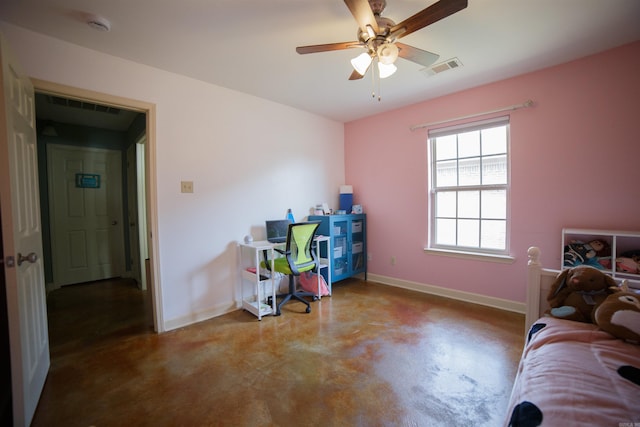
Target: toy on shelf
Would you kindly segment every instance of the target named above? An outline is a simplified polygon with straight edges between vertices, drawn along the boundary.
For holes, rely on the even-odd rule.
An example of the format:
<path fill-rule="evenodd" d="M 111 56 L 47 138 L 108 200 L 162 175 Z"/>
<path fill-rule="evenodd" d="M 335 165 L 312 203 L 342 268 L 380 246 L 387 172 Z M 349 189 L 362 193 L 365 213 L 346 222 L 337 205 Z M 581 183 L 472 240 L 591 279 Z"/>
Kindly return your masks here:
<path fill-rule="evenodd" d="M 597 239 L 586 243 L 576 240 L 572 241 L 564 247 L 564 261 L 563 265 L 566 267 L 575 267 L 581 265 L 588 265 L 600 269 L 606 268 L 598 261 L 600 257 L 605 257 L 611 252 L 608 244 L 602 240 Z"/>
<path fill-rule="evenodd" d="M 630 250 L 632 251 L 627 251 L 621 254 L 616 259 L 616 271 L 633 274 L 640 274 L 640 250 Z"/>

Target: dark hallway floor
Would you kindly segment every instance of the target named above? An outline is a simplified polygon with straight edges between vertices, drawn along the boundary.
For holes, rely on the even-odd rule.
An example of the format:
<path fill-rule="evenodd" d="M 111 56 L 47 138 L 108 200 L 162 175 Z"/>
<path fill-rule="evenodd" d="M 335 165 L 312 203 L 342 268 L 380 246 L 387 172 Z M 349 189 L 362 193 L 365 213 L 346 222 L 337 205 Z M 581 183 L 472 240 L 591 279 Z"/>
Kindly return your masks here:
<path fill-rule="evenodd" d="M 283 307 L 282 317 L 267 316 L 261 321 L 241 310 L 158 336 L 150 330 L 150 316 L 144 294 L 127 282 L 103 282 L 84 289 L 79 285 L 51 292 L 49 299 L 52 365 L 32 426 L 119 426 L 124 425 L 191 426 L 501 426 L 524 339 L 524 316 L 516 314 L 368 282 L 348 280 L 335 284 L 333 296 L 312 303 L 312 312 L 306 315 L 303 304 L 291 303 Z"/>

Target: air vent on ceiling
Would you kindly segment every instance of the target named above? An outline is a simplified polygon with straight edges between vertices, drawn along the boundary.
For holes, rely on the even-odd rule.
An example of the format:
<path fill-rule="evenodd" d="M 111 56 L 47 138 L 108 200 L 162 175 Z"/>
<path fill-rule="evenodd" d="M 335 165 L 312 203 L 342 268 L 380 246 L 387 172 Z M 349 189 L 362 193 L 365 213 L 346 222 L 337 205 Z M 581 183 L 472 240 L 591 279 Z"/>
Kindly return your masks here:
<path fill-rule="evenodd" d="M 458 58 L 453 58 L 446 61 L 436 64 L 428 68 L 421 70 L 428 76 L 432 76 L 443 72 L 449 70 L 463 66 Z"/>
<path fill-rule="evenodd" d="M 54 96 L 48 96 L 47 98 L 50 103 L 54 105 L 61 106 L 76 108 L 89 111 L 93 111 L 117 115 L 120 113 L 121 109 L 87 102 L 70 99 Z"/>

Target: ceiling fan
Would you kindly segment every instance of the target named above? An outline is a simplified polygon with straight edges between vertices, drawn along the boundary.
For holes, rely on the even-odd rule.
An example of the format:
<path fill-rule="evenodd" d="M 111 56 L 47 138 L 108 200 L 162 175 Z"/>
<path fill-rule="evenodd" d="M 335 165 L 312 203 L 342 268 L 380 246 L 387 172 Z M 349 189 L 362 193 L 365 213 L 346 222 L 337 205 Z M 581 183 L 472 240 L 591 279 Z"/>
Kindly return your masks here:
<path fill-rule="evenodd" d="M 380 79 L 393 75 L 397 68 L 394 64 L 395 60 L 400 57 L 426 67 L 430 66 L 438 59 L 439 55 L 398 42 L 397 40 L 455 13 L 467 7 L 468 0 L 440 0 L 396 25 L 391 19 L 380 16 L 386 5 L 386 0 L 343 0 L 358 23 L 359 28 L 356 41 L 304 46 L 297 47 L 296 51 L 300 54 L 304 54 L 364 47 L 366 51 L 351 61 L 354 68 L 349 80 L 361 79 L 366 73 L 374 59 L 377 59 Z"/>

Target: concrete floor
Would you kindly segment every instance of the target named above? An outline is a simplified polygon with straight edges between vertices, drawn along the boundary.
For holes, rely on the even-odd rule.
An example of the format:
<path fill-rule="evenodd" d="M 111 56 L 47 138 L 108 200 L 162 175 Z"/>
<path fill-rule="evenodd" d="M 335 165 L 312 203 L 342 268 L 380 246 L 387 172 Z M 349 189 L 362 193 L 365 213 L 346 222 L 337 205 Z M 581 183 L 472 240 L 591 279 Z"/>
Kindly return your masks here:
<path fill-rule="evenodd" d="M 149 305 L 144 294 L 127 281 L 108 281 L 90 285 L 66 287 L 51 293 L 48 299 L 52 365 L 32 426 L 45 426 L 475 426 L 501 426 L 523 344 L 525 316 L 359 280 L 348 280 L 335 284 L 333 296 L 312 303 L 312 313 L 306 314 L 302 303 L 285 304 L 280 317 L 267 316 L 261 321 L 241 310 L 158 336 L 151 331 Z"/>

